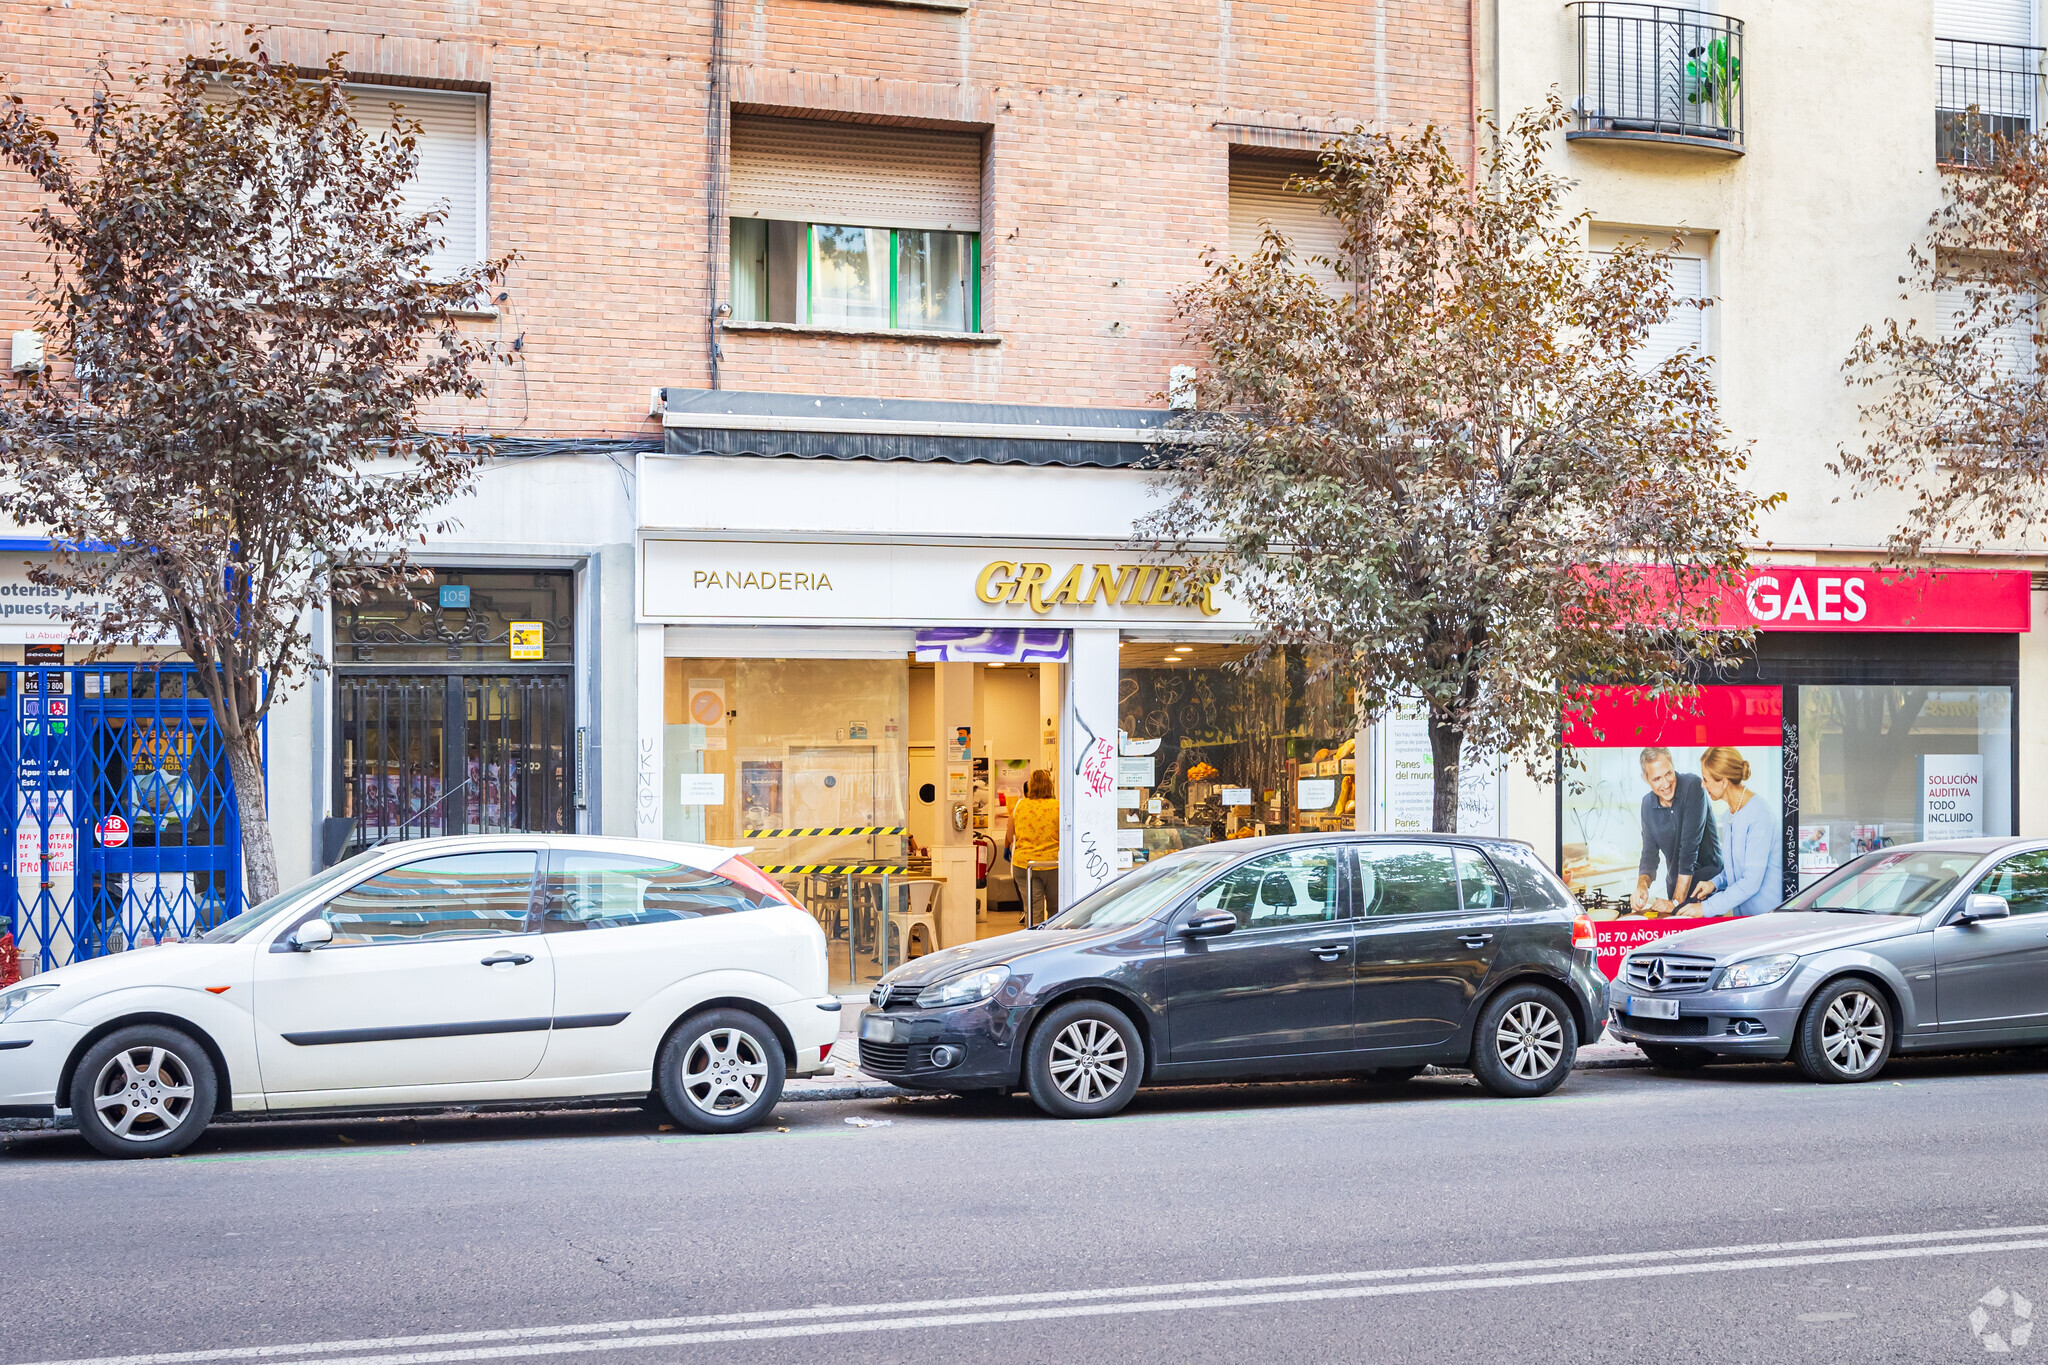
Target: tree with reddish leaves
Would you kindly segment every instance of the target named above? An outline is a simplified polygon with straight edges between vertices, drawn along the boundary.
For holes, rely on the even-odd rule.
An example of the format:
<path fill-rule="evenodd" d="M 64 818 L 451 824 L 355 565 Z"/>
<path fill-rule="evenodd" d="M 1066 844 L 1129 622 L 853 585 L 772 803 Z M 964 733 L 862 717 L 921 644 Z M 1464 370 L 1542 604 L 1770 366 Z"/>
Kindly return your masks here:
<path fill-rule="evenodd" d="M 1545 778 L 1557 750 L 1561 706 L 1610 681 L 1679 693 L 1747 640 L 1718 619 L 1723 592 L 1741 580 L 1760 511 L 1777 502 L 1746 487 L 1746 455 L 1726 439 L 1708 359 L 1687 349 L 1652 366 L 1641 359 L 1649 331 L 1676 307 L 1664 252 L 1639 242 L 1595 259 L 1586 248 L 1587 215 L 1565 211 L 1566 182 L 1544 165 L 1550 139 L 1567 117 L 1558 100 L 1494 128 L 1475 183 L 1433 125 L 1407 136 L 1356 132 L 1325 147 L 1316 171 L 1297 179 L 1342 226 L 1341 251 L 1321 263 L 1338 283 L 1317 283 L 1271 231 L 1251 260 L 1210 257 L 1208 275 L 1183 296 L 1182 312 L 1207 361 L 1198 381 L 1202 401 L 1164 457 L 1171 500 L 1143 529 L 1159 543 L 1193 555 L 1249 606 L 1263 650 L 1299 646 L 1355 689 L 1363 722 L 1417 701 L 1426 707 L 1434 764 L 1434 828 L 1455 831 L 1461 767 L 1469 750 L 1515 759 Z"/>
<path fill-rule="evenodd" d="M 1886 552 L 1900 562 L 1925 562 L 1945 550 L 1977 550 L 2048 529 L 2048 356 L 2038 304 L 2048 293 L 2048 136 L 1992 137 L 1981 131 L 1985 121 L 1973 110 L 1956 118 L 1959 167 L 1943 172 L 1943 202 L 1930 219 L 1927 238 L 1910 249 L 1901 302 L 1922 309 L 1932 300 L 1932 318 L 1891 319 L 1863 330 L 1843 366 L 1849 386 L 1865 391 L 1860 445 L 1841 447 L 1829 470 L 1852 484 L 1848 497 L 1878 497 L 1898 509 Z"/>
<path fill-rule="evenodd" d="M 43 196 L 25 221 L 48 255 L 31 285 L 50 363 L 0 399 L 0 469 L 11 486 L 0 501 L 19 524 L 47 528 L 58 550 L 32 577 L 75 595 L 73 630 L 94 649 L 172 641 L 190 662 L 227 754 L 241 814 L 248 898 L 259 902 L 280 890 L 263 777 L 263 726 L 272 706 L 326 664 L 312 649 L 307 614 L 330 596 L 345 601 L 408 578 L 407 548 L 446 524 L 445 506 L 477 477 L 480 455 L 461 439 L 422 430 L 422 414 L 437 404 L 481 396 L 487 367 L 506 357 L 460 330 L 453 314 L 487 299 L 510 265 L 509 256 L 443 275 L 430 268 L 445 210 L 409 208 L 404 191 L 417 165 L 418 126 L 396 116 L 368 127 L 352 112 L 340 55 L 312 75 L 279 67 L 254 45 L 247 58 L 221 53 L 119 80 L 102 67 L 88 99 L 46 120 L 13 94 L 0 104 L 0 160 L 33 180 Z"/>

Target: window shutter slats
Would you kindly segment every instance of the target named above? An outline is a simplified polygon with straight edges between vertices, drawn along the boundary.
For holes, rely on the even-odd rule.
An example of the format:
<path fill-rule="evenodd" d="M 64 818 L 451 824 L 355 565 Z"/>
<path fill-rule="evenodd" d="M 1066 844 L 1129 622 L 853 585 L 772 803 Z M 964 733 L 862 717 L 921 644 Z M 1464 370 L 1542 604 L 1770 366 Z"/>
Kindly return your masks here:
<path fill-rule="evenodd" d="M 737 115 L 731 131 L 730 215 L 741 218 L 942 231 L 981 231 L 981 140 L 978 134 Z"/>
<path fill-rule="evenodd" d="M 394 103 L 402 116 L 421 125 L 415 142 L 416 172 L 403 197 L 408 210 L 422 213 L 438 205 L 446 205 L 447 215 L 436 231 L 446 240 L 430 262 L 435 274 L 451 273 L 479 261 L 486 248 L 484 172 L 486 104 L 483 95 L 390 87 L 354 86 L 348 92 L 357 120 L 367 131 L 386 132 L 392 128 Z"/>
<path fill-rule="evenodd" d="M 1229 203 L 1229 248 L 1231 255 L 1248 260 L 1257 252 L 1266 224 L 1270 223 L 1290 243 L 1292 259 L 1317 280 L 1331 284 L 1338 280 L 1331 267 L 1310 261 L 1315 255 L 1334 259 L 1340 254 L 1343 232 L 1337 219 L 1322 213 L 1319 199 L 1285 188 L 1290 177 L 1314 169 L 1311 163 L 1233 157 L 1230 164 Z"/>
<path fill-rule="evenodd" d="M 1974 42 L 2028 45 L 2035 41 L 2031 0 L 1933 0 L 1934 34 L 1937 38 Z"/>

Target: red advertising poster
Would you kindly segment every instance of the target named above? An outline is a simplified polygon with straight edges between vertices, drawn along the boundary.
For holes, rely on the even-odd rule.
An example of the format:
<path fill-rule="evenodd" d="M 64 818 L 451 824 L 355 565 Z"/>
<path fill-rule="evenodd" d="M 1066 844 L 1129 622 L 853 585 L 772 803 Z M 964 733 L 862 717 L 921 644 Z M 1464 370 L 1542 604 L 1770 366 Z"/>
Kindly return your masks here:
<path fill-rule="evenodd" d="M 1854 632 L 1859 631 L 1914 632 L 1918 631 L 2027 632 L 2030 626 L 2029 579 L 2025 570 L 1949 570 L 1909 571 L 1768 564 L 1753 567 L 1744 581 L 1716 591 L 1716 619 L 1727 627 L 1774 631 Z M 1639 572 L 1634 581 L 1648 588 L 1676 580 L 1652 570 Z"/>
<path fill-rule="evenodd" d="M 1602 689 L 1585 708 L 1566 715 L 1561 872 L 1569 888 L 1596 922 L 1601 966 L 1612 975 L 1626 950 L 1706 921 L 1776 908 L 1783 893 L 1783 825 L 1780 807 L 1784 693 L 1776 686 L 1707 686 L 1687 699 L 1657 699 L 1643 688 Z"/>

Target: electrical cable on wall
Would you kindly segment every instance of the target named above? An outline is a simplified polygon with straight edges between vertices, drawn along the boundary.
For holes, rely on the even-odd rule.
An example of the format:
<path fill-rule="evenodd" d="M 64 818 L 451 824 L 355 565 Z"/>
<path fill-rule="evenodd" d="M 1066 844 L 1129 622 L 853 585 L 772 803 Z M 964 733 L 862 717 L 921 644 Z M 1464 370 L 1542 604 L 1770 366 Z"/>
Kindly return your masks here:
<path fill-rule="evenodd" d="M 729 149 L 729 98 L 726 67 L 726 0 L 713 0 L 707 119 L 707 271 L 707 312 L 706 316 L 710 389 L 717 390 L 721 387 L 720 366 L 722 355 L 719 339 L 719 246 L 726 208 Z"/>

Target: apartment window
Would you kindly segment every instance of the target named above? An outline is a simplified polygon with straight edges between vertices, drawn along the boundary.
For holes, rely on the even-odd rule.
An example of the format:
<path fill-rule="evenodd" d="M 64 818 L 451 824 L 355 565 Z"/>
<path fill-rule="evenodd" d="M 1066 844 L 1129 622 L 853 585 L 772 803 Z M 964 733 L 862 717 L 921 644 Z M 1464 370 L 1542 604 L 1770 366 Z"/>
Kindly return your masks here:
<path fill-rule="evenodd" d="M 1667 269 L 1675 304 L 1662 322 L 1652 326 L 1636 356 L 1639 368 L 1650 371 L 1688 347 L 1702 355 L 1710 355 L 1709 309 L 1695 305 L 1711 298 L 1708 286 L 1708 263 L 1704 255 L 1681 250 L 1667 256 Z M 1624 234 L 1596 231 L 1593 236 L 1594 256 L 1603 263 L 1624 238 Z M 1671 239 L 1668 234 L 1649 234 L 1649 244 L 1660 248 Z M 1627 234 L 1628 241 L 1646 241 L 1644 234 Z"/>
<path fill-rule="evenodd" d="M 395 117 L 418 123 L 420 130 L 415 139 L 416 170 L 403 195 L 407 210 L 420 214 L 439 207 L 447 214 L 435 230 L 443 240 L 442 247 L 429 260 L 430 269 L 437 275 L 449 275 L 480 261 L 487 251 L 488 97 L 482 94 L 356 84 L 347 90 L 356 119 L 365 129 L 382 132 L 392 129 Z"/>
<path fill-rule="evenodd" d="M 732 132 L 729 300 L 734 321 L 800 323 L 846 328 L 979 332 L 981 139 L 976 134 L 745 116 L 738 116 Z"/>
<path fill-rule="evenodd" d="M 1979 352 L 1988 358 L 1998 379 L 2017 380 L 2036 372 L 2036 354 L 2034 338 L 2036 323 L 2034 298 L 2021 295 L 2011 317 L 1997 326 L 1984 327 L 1987 318 L 1979 317 Z M 1937 296 L 1945 331 L 1952 336 L 1961 331 L 1970 320 L 1971 308 L 1962 288 L 1951 285 L 1937 290 Z"/>
<path fill-rule="evenodd" d="M 1248 261 L 1256 252 L 1269 225 L 1288 241 L 1290 259 L 1298 268 L 1328 285 L 1339 279 L 1329 262 L 1341 256 L 1343 229 L 1338 220 L 1324 213 L 1319 198 L 1288 187 L 1291 178 L 1316 172 L 1315 161 L 1232 156 L 1230 166 L 1229 191 L 1229 248 L 1232 255 Z"/>

